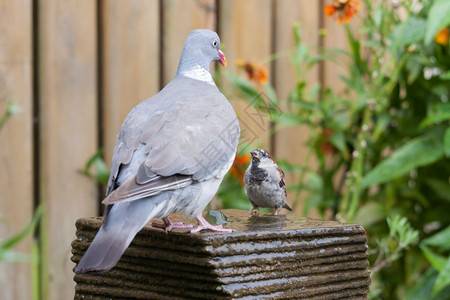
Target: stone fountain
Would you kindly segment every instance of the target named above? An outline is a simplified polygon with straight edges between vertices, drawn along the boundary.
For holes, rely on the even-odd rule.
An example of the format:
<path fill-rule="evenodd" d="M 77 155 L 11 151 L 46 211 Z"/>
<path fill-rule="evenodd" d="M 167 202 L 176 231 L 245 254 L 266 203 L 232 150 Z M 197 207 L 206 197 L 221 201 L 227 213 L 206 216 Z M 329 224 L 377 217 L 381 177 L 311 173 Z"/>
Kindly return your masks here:
<path fill-rule="evenodd" d="M 227 226 L 236 230 L 232 233 L 221 233 L 205 232 L 192 234 L 176 230 L 168 233 L 147 225 L 136 237 L 117 265 L 111 271 L 101 274 L 77 274 L 74 278 L 76 284 L 75 299 L 263 299 L 297 299 L 301 298 L 314 299 L 367 299 L 370 281 L 370 274 L 368 270 L 367 240 L 364 227 L 356 225 L 298 217 L 291 215 L 249 215 L 247 211 L 235 210 L 223 210 L 220 215 L 226 218 L 215 218 Z M 88 247 L 102 223 L 102 218 L 83 218 L 76 221 L 77 239 L 72 242 L 73 261 L 77 263 Z M 175 216 L 173 220 L 187 221 Z"/>

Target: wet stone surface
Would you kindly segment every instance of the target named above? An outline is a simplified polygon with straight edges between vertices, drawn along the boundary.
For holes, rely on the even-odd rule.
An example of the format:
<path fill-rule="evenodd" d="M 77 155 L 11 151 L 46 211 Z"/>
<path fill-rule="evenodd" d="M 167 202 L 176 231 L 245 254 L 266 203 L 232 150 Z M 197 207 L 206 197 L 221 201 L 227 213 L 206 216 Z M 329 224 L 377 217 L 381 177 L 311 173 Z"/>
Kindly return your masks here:
<path fill-rule="evenodd" d="M 256 299 L 297 299 L 301 298 L 314 299 L 367 299 L 370 281 L 367 257 L 367 242 L 365 232 L 361 226 L 285 215 L 272 216 L 263 214 L 250 216 L 247 211 L 235 210 L 222 210 L 220 215 L 216 212 L 209 216 L 209 221 L 217 220 L 226 227 L 236 229 L 233 233 L 204 232 L 192 234 L 182 230 L 176 230 L 169 233 L 147 225 L 136 237 L 115 268 L 103 274 L 83 274 L 75 275 L 76 287 L 75 299 Z M 77 239 L 72 242 L 73 261 L 77 263 L 89 245 L 102 222 L 101 218 L 86 218 L 77 220 Z M 185 218 L 174 216 L 172 220 L 190 222 Z"/>

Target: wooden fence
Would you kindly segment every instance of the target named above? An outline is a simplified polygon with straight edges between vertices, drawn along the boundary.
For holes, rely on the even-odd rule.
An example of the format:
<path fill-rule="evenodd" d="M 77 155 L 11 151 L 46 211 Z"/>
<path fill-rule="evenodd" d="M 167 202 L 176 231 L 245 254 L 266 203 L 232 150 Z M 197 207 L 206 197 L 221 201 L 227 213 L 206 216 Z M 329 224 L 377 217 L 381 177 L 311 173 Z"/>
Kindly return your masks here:
<path fill-rule="evenodd" d="M 218 31 L 229 63 L 228 72 L 237 72 L 234 62 L 239 59 L 259 62 L 273 53 L 292 48 L 294 44 L 292 29 L 293 22 L 301 22 L 304 42 L 316 48 L 320 46 L 343 46 L 345 41 L 343 28 L 323 17 L 323 1 L 295 0 L 35 0 L 0 0 L 0 112 L 4 113 L 8 100 L 14 100 L 20 107 L 21 113 L 7 122 L 0 132 L 0 211 L 3 215 L 0 225 L 0 241 L 21 230 L 30 220 L 37 205 L 41 204 L 45 210 L 35 239 L 40 250 L 39 276 L 32 276 L 33 265 L 28 263 L 0 263 L 0 299 L 33 299 L 33 278 L 39 277 L 40 299 L 73 299 L 73 263 L 69 260 L 76 218 L 99 215 L 99 189 L 94 181 L 79 174 L 88 159 L 102 146 L 105 151 L 105 160 L 109 163 L 116 137 L 123 119 L 133 106 L 157 92 L 174 76 L 179 56 L 186 36 L 193 28 L 210 28 Z M 284 130 L 278 133 L 271 147 L 268 134 L 262 134 L 262 144 L 276 153 L 277 157 L 300 161 L 304 151 L 301 140 L 308 133 L 299 128 Z M 294 81 L 294 70 L 286 57 L 270 65 L 271 80 L 281 98 L 285 98 Z M 323 65 L 308 74 L 313 81 L 335 86 L 337 69 Z M 15 250 L 31 253 L 33 243 L 31 237 L 21 242 Z M 231 99 L 232 103 L 238 113 L 244 108 L 243 102 Z M 328 36 L 320 38 L 320 28 L 327 28 Z"/>

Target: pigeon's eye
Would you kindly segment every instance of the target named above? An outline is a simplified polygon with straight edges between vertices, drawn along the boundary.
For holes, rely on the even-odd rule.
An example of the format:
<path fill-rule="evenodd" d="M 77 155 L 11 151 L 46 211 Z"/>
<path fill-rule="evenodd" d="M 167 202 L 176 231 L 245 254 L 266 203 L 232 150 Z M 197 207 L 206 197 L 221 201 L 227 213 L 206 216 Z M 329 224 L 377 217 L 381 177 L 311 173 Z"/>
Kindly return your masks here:
<path fill-rule="evenodd" d="M 218 42 L 217 40 L 213 40 L 212 45 L 215 49 L 216 46 L 217 48 Z"/>

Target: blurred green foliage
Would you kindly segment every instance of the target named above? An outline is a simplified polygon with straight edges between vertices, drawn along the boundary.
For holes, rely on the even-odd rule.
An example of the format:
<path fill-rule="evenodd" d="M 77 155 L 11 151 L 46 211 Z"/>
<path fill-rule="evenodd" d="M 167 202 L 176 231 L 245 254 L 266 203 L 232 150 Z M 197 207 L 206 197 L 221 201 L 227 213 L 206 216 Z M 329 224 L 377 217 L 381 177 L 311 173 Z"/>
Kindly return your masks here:
<path fill-rule="evenodd" d="M 42 213 L 42 208 L 38 207 L 36 210 L 32 219 L 22 230 L 4 241 L 0 241 L 0 262 L 33 262 L 38 259 L 37 255 L 32 254 L 28 253 L 23 253 L 13 250 L 13 247 L 19 243 L 34 232 L 37 226 L 37 224 Z"/>
<path fill-rule="evenodd" d="M 20 107 L 13 101 L 9 101 L 7 105 L 6 109 L 2 116 L 0 118 L 0 130 L 2 129 L 8 119 L 12 116 L 16 115 L 20 113 Z"/>
<path fill-rule="evenodd" d="M 300 25 L 294 27 L 295 49 L 288 54 L 296 71 L 296 83 L 287 99 L 279 99 L 271 84 L 262 85 L 234 75 L 227 76 L 237 94 L 254 107 L 263 107 L 254 99 L 262 99 L 260 89 L 269 99 L 275 110 L 281 108 L 282 114 L 266 114 L 275 125 L 275 131 L 285 127 L 308 126 L 310 133 L 307 143 L 308 152 L 301 167 L 285 162 L 280 162 L 285 172 L 295 173 L 299 181 L 288 188 L 298 194 L 293 204 L 298 205 L 299 191 L 309 191 L 303 207 L 305 216 L 314 209 L 324 218 L 330 211 L 334 219 L 362 224 L 367 229 L 373 283 L 371 289 L 371 299 L 450 299 L 450 159 L 450 49 L 448 38 L 450 23 L 450 0 L 394 1 L 366 1 L 359 13 L 362 25 L 356 30 L 345 24 L 349 49 L 314 49 L 302 42 Z M 345 91 L 337 91 L 306 79 L 309 71 L 325 60 L 343 65 L 347 72 L 338 76 L 345 86 Z M 219 195 L 225 207 L 230 205 L 229 197 L 245 198 L 235 190 L 226 194 L 227 188 L 238 189 L 230 181 L 238 181 L 230 176 L 225 180 Z M 308 167 L 310 159 L 317 162 L 315 169 Z"/>
<path fill-rule="evenodd" d="M 78 171 L 82 174 L 97 181 L 98 182 L 106 186 L 108 182 L 110 172 L 109 171 L 103 158 L 103 149 L 99 149 L 96 153 L 89 158 L 85 165 L 84 169 Z"/>
<path fill-rule="evenodd" d="M 32 263 L 33 277 L 33 283 L 32 287 L 33 291 L 33 299 L 39 299 L 39 262 L 40 264 L 39 255 L 39 248 L 36 241 L 33 241 L 31 253 L 25 253 L 14 250 L 14 247 L 29 236 L 35 232 L 42 214 L 42 207 L 38 206 L 35 210 L 32 219 L 22 230 L 5 240 L 0 240 L 0 262 L 9 263 Z M 21 112 L 20 107 L 13 101 L 9 101 L 5 111 L 0 118 L 0 130 L 2 129 L 9 118 L 18 114 Z M 0 222 L 3 217 L 0 213 Z"/>

